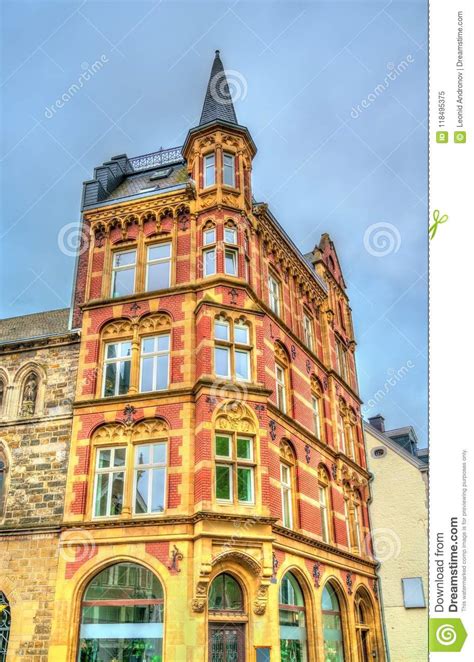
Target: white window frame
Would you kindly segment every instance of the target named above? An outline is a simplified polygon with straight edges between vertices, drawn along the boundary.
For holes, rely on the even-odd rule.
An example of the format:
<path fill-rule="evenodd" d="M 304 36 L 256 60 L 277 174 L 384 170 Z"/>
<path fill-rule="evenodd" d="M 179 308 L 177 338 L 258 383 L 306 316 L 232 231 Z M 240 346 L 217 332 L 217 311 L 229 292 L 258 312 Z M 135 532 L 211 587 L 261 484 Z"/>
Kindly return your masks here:
<path fill-rule="evenodd" d="M 316 437 L 321 441 L 321 401 L 320 403 L 321 398 L 316 395 L 312 394 L 312 402 L 313 424 L 313 431 Z"/>
<path fill-rule="evenodd" d="M 233 246 L 237 246 L 238 242 L 237 237 L 237 230 L 235 227 L 231 226 L 225 226 L 224 229 L 224 242 L 226 245 Z M 227 237 L 227 233 L 232 233 L 233 238 L 230 241 Z"/>
<path fill-rule="evenodd" d="M 146 291 L 151 291 L 149 288 L 149 267 L 157 264 L 161 264 L 168 263 L 169 266 L 168 271 L 168 282 L 166 286 L 158 289 L 168 289 L 171 285 L 172 256 L 173 255 L 172 242 L 163 242 L 156 244 L 151 244 L 147 246 L 146 278 Z M 169 246 L 169 257 L 150 259 L 150 249 L 154 248 L 158 246 L 165 246 Z"/>
<path fill-rule="evenodd" d="M 203 231 L 203 246 L 210 246 L 216 243 L 216 228 L 217 227 L 214 226 L 206 228 Z M 213 237 L 212 240 L 208 241 L 208 238 L 211 234 L 211 232 Z"/>
<path fill-rule="evenodd" d="M 238 249 L 226 246 L 224 250 L 224 270 L 226 275 L 230 275 L 238 278 L 239 270 Z M 228 254 L 232 256 L 234 267 L 234 271 L 227 271 L 227 258 Z"/>
<path fill-rule="evenodd" d="M 141 393 L 147 393 L 165 391 L 169 389 L 170 385 L 171 357 L 171 333 L 167 332 L 153 336 L 142 337 L 140 349 L 140 366 L 139 385 Z M 142 380 L 144 359 L 149 359 L 153 359 L 153 377 L 152 375 L 153 388 L 149 391 L 142 389 Z M 158 370 L 158 358 L 162 356 L 167 356 L 168 360 L 167 362 L 168 366 L 167 373 L 166 387 L 162 388 L 156 388 L 157 384 Z M 155 346 L 158 346 L 158 337 L 168 337 L 168 350 L 158 350 L 158 349 L 145 353 L 143 349 L 145 341 L 153 339 Z"/>
<path fill-rule="evenodd" d="M 123 340 L 119 341 L 108 342 L 104 344 L 104 358 L 102 392 L 102 397 L 115 397 L 121 395 L 127 395 L 125 394 L 119 394 L 119 385 L 120 381 L 118 377 L 120 373 L 119 366 L 120 363 L 130 362 L 130 379 L 131 381 L 132 358 L 132 340 Z M 114 395 L 105 395 L 106 381 L 106 376 L 107 366 L 111 364 L 115 364 L 115 374 Z M 127 357 L 122 357 L 120 349 L 120 356 L 112 358 L 107 358 L 107 351 L 109 346 L 116 345 L 120 347 L 126 343 L 130 344 L 130 355 Z M 129 384 L 129 390 L 130 388 L 130 382 Z"/>
<path fill-rule="evenodd" d="M 276 362 L 275 367 L 276 393 L 276 403 L 278 408 L 285 414 L 287 413 L 287 383 L 286 385 L 287 378 L 286 369 L 282 366 Z"/>
<path fill-rule="evenodd" d="M 320 508 L 321 518 L 322 536 L 323 542 L 327 543 L 331 542 L 330 541 L 329 514 L 327 488 L 327 486 L 319 485 L 319 494 Z"/>
<path fill-rule="evenodd" d="M 125 493 L 125 488 L 127 461 L 127 448 L 123 446 L 107 446 L 96 448 L 96 458 L 94 476 L 94 488 L 92 508 L 93 512 L 93 519 L 100 519 L 119 518 L 122 513 L 114 515 L 110 514 L 112 497 L 113 475 L 119 473 L 123 474 L 122 509 L 123 513 Z M 107 515 L 96 515 L 97 491 L 98 489 L 99 477 L 104 474 L 108 474 L 107 489 Z M 99 468 L 99 461 L 101 452 L 111 450 L 111 461 L 109 467 Z M 125 457 L 123 465 L 114 466 L 115 451 L 125 449 Z"/>
<path fill-rule="evenodd" d="M 167 508 L 168 478 L 168 445 L 166 441 L 153 441 L 148 443 L 141 443 L 134 446 L 134 467 L 133 490 L 133 503 L 132 512 L 136 517 L 151 515 L 163 515 Z M 152 478 L 154 469 L 164 468 L 164 478 L 163 511 L 152 511 L 151 508 L 153 492 L 153 480 L 148 477 L 147 506 L 147 513 L 141 513 L 136 511 L 137 481 L 137 475 L 138 471 L 148 471 Z M 153 447 L 157 445 L 165 446 L 165 458 L 163 462 L 152 462 L 148 464 L 137 464 L 137 450 L 144 446 L 148 446 L 152 449 L 151 452 L 154 453 Z"/>
<path fill-rule="evenodd" d="M 202 251 L 203 257 L 203 277 L 207 277 L 215 275 L 217 272 L 217 266 L 216 262 L 217 258 L 216 259 L 217 254 L 216 247 L 212 245 L 212 247 L 207 248 Z M 213 266 L 213 270 L 208 270 L 208 265 L 207 256 L 213 254 L 212 262 Z"/>
<path fill-rule="evenodd" d="M 236 184 L 235 171 L 235 158 L 234 154 L 227 152 L 223 152 L 223 184 L 230 187 L 235 188 Z M 226 181 L 227 177 L 230 173 L 229 181 Z M 226 163 L 226 159 L 231 161 Z"/>
<path fill-rule="evenodd" d="M 204 188 L 208 188 L 216 184 L 216 155 L 214 151 L 210 153 L 205 155 L 203 161 L 203 170 Z M 209 175 L 212 171 L 212 177 L 209 177 Z"/>
<path fill-rule="evenodd" d="M 235 322 L 233 329 L 234 351 L 234 376 L 237 382 L 250 382 L 252 378 L 251 358 L 250 329 L 248 325 Z M 237 376 L 236 365 L 236 355 L 237 353 L 246 355 L 248 378 L 242 378 Z M 236 329 L 245 329 L 247 336 L 247 342 L 243 343 L 236 340 Z"/>
<path fill-rule="evenodd" d="M 270 308 L 276 315 L 280 316 L 280 305 L 281 293 L 280 284 L 278 280 L 271 274 L 270 274 L 268 278 L 269 300 L 269 304 Z"/>
<path fill-rule="evenodd" d="M 284 462 L 280 462 L 280 473 L 281 493 L 282 515 L 282 520 L 283 524 L 286 528 L 293 529 L 293 500 L 292 477 L 292 467 Z M 288 480 L 286 481 L 284 477 L 284 472 L 287 472 Z M 286 504 L 288 505 L 289 512 L 285 514 Z M 285 520 L 289 521 L 289 525 L 285 524 Z M 288 517 L 284 516 L 288 514 Z"/>
<path fill-rule="evenodd" d="M 355 541 L 357 549 L 360 554 L 361 551 L 362 537 L 360 517 L 361 515 L 360 510 L 360 503 L 353 503 L 354 522 L 355 534 Z"/>
<path fill-rule="evenodd" d="M 112 264 L 111 285 L 110 296 L 113 298 L 120 298 L 120 296 L 129 296 L 135 293 L 136 287 L 136 278 L 137 256 L 137 252 L 136 248 L 131 248 L 118 251 L 114 251 L 112 255 Z M 127 294 L 123 295 L 114 296 L 115 283 L 117 274 L 123 271 L 127 271 L 128 270 L 133 270 L 133 285 L 132 292 Z M 117 266 L 115 265 L 116 257 L 126 253 L 134 253 L 134 262 L 125 265 Z"/>
<path fill-rule="evenodd" d="M 303 315 L 304 341 L 307 347 L 312 351 L 314 351 L 314 337 L 313 324 L 313 320 L 305 311 Z"/>

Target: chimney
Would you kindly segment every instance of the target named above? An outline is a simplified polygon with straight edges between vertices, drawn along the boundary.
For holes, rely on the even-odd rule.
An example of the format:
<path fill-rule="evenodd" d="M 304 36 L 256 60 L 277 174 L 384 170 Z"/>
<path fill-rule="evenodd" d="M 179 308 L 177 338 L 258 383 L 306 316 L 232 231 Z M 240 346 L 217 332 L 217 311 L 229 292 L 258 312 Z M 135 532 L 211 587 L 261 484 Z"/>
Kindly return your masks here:
<path fill-rule="evenodd" d="M 385 432 L 385 421 L 384 417 L 380 414 L 377 414 L 377 415 L 368 419 L 371 426 L 375 428 L 381 432 Z"/>

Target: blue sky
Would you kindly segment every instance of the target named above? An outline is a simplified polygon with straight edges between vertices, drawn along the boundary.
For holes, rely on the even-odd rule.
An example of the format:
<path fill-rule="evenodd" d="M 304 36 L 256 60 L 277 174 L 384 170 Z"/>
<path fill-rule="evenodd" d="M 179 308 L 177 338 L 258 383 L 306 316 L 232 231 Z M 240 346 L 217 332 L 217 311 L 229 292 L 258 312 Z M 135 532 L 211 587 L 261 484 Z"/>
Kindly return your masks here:
<path fill-rule="evenodd" d="M 256 0 L 252 2 L 116 1 L 3 2 L 2 6 L 2 103 L 1 220 L 2 318 L 70 305 L 74 257 L 59 247 L 64 231 L 79 221 L 82 181 L 91 178 L 93 167 L 117 154 L 138 155 L 181 144 L 189 128 L 198 122 L 215 48 L 219 49 L 233 89 L 238 122 L 249 127 L 258 148 L 253 175 L 254 197 L 270 204 L 270 208 L 304 253 L 312 249 L 324 231 L 334 240 L 346 277 L 358 343 L 359 381 L 367 415 L 385 414 L 388 429 L 413 424 L 423 446 L 427 440 L 427 30 L 425 1 L 311 2 Z M 55 112 L 47 111 L 97 61 L 102 62 L 96 73 Z"/>

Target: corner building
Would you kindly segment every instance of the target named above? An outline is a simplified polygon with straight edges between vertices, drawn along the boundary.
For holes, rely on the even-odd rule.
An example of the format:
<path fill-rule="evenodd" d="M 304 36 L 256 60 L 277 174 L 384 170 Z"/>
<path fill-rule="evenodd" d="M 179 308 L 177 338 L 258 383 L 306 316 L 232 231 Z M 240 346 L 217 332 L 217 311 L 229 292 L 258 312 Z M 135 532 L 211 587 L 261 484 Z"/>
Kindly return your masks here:
<path fill-rule="evenodd" d="M 253 201 L 251 186 L 252 160 L 257 150 L 248 129 L 238 124 L 220 56 L 216 52 L 199 126 L 191 129 L 183 146 L 134 158 L 120 155 L 98 167 L 83 190 L 83 243 L 78 260 L 73 314 L 74 326 L 81 328 L 81 344 L 65 507 L 58 575 L 49 659 L 56 662 L 175 661 L 244 662 L 385 660 L 374 563 L 368 535 L 368 482 L 354 356 L 355 347 L 348 298 L 334 246 L 327 234 L 310 255 L 302 256 L 265 205 Z"/>

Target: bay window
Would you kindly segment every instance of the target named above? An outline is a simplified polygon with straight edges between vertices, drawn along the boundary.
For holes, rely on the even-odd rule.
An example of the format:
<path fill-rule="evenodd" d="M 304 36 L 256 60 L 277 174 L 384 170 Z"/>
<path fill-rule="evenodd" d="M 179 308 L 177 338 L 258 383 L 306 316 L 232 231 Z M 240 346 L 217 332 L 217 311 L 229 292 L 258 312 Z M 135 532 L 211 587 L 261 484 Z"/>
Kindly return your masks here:
<path fill-rule="evenodd" d="M 251 381 L 251 359 L 250 330 L 247 325 L 239 321 L 231 323 L 224 319 L 216 319 L 214 323 L 214 338 L 215 342 L 214 353 L 214 371 L 216 376 L 228 379 L 234 379 L 237 381 Z"/>
<path fill-rule="evenodd" d="M 209 187 L 215 185 L 216 181 L 215 174 L 215 153 L 209 153 L 204 158 L 204 188 Z"/>
<path fill-rule="evenodd" d="M 223 152 L 223 183 L 228 186 L 235 187 L 235 158 L 233 154 Z"/>
<path fill-rule="evenodd" d="M 254 471 L 255 473 L 253 439 L 239 434 L 233 434 L 217 433 L 215 437 L 215 495 L 217 501 L 239 504 L 253 504 L 255 499 L 254 492 Z"/>

